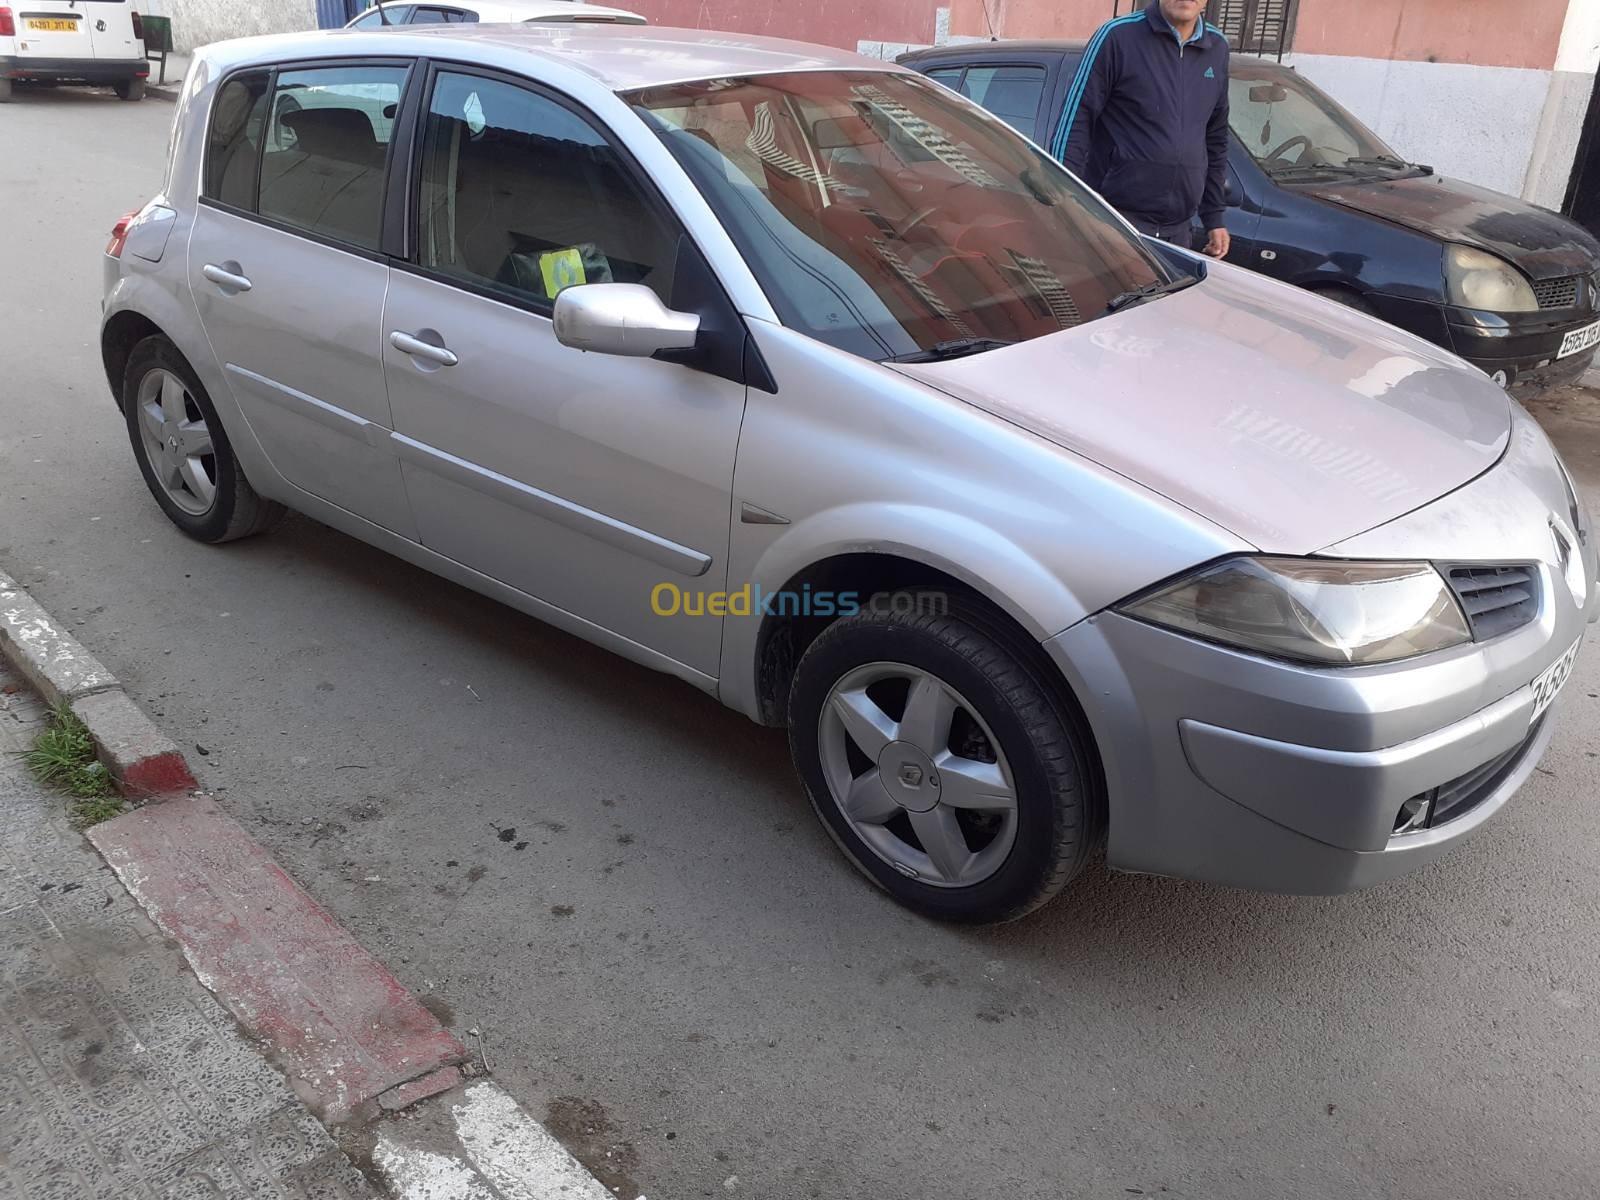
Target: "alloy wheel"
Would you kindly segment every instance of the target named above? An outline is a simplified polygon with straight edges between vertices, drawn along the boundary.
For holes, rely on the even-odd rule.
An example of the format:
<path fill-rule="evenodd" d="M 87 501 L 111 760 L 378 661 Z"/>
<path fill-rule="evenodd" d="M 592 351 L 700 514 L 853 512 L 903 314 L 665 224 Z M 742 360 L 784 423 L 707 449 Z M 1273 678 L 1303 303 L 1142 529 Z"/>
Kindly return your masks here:
<path fill-rule="evenodd" d="M 831 797 L 854 831 L 875 854 L 903 875 L 937 887 L 968 887 L 982 882 L 1001 868 L 1015 841 L 1019 810 L 1013 775 L 998 742 L 975 708 L 951 685 L 924 669 L 900 663 L 875 662 L 852 669 L 834 684 L 819 718 L 818 739 L 822 769 Z"/>
<path fill-rule="evenodd" d="M 151 469 L 166 495 L 184 512 L 197 517 L 206 514 L 216 502 L 216 461 L 213 437 L 201 410 L 181 378 L 169 371 L 157 367 L 143 377 L 136 400 L 139 434 Z"/>

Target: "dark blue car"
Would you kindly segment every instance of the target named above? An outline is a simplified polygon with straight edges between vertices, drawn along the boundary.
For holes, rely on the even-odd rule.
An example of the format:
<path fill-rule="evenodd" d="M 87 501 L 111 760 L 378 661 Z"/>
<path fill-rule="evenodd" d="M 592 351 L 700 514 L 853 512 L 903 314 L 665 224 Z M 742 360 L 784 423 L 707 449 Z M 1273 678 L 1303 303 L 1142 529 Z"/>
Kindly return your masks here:
<path fill-rule="evenodd" d="M 1230 76 L 1231 141 L 1227 223 L 1234 244 L 1228 260 L 1361 309 L 1458 353 L 1506 385 L 1559 383 L 1579 376 L 1591 365 L 1600 342 L 1600 243 L 1577 223 L 1519 199 L 1437 175 L 1430 167 L 1403 161 L 1370 130 L 1297 72 L 1266 60 L 1235 54 Z M 899 61 L 965 94 L 1043 146 L 1049 144 L 1084 49 L 1080 41 L 970 43 L 914 52 Z"/>

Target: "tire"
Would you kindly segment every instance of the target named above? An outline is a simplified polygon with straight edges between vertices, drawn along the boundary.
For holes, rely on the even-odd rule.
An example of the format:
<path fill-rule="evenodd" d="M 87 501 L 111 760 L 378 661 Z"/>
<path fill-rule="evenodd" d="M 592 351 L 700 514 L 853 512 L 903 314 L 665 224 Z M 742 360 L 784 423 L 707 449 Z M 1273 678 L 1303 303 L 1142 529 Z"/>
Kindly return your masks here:
<path fill-rule="evenodd" d="M 205 543 L 223 543 L 265 531 L 283 518 L 283 506 L 258 496 L 239 466 L 208 395 L 186 360 L 164 337 L 152 336 L 135 345 L 124 375 L 122 403 L 133 452 L 149 489 L 167 516 L 184 533 Z M 195 453 L 184 457 L 185 467 L 167 470 L 178 459 L 179 447 L 174 445 L 171 459 L 164 452 L 170 438 L 189 438 Z M 181 394 L 172 395 L 165 385 L 181 384 Z M 199 449 L 209 442 L 209 454 Z"/>
<path fill-rule="evenodd" d="M 873 605 L 828 627 L 803 654 L 790 689 L 788 718 L 792 756 L 819 819 L 859 870 L 903 905 L 927 916 L 952 922 L 995 923 L 1017 919 L 1044 904 L 1080 872 L 1100 842 L 1105 823 L 1086 731 L 1070 700 L 1054 688 L 1019 636 L 974 602 L 952 595 L 943 614 L 906 603 L 943 593 L 899 593 L 893 606 Z M 899 671 L 932 679 L 955 703 L 947 734 L 933 736 L 934 755 L 923 755 L 917 735 L 907 733 L 913 693 L 934 688 L 918 679 L 899 692 Z M 968 776 L 975 771 L 991 781 L 994 795 L 1006 792 L 999 776 L 1009 781 L 1013 809 L 979 812 L 944 800 L 972 796 Z M 946 841 L 952 822 L 958 828 L 955 861 L 967 850 L 972 877 L 946 870 L 923 845 L 924 818 Z M 839 731 L 863 726 L 838 714 L 864 710 L 861 698 L 891 725 L 872 725 L 871 738 L 885 737 L 876 764 L 856 736 Z M 881 806 L 862 822 L 847 814 L 838 793 L 868 797 L 857 813 Z M 923 788 L 937 791 L 931 811 L 917 811 L 930 802 Z"/>
<path fill-rule="evenodd" d="M 13 90 L 14 86 L 13 81 L 9 78 L 0 77 L 0 103 L 9 103 L 13 98 Z"/>
<path fill-rule="evenodd" d="M 120 99 L 127 101 L 138 101 L 144 99 L 146 79 L 136 77 L 113 84 L 113 90 Z"/>

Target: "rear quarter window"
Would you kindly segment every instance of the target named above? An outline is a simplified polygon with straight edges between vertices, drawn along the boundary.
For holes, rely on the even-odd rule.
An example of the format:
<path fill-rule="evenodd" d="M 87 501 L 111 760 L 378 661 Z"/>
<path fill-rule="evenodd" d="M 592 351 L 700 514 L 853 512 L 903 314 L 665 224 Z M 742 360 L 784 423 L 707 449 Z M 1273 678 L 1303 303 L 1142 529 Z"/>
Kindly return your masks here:
<path fill-rule="evenodd" d="M 264 70 L 232 76 L 218 89 L 211 108 L 205 165 L 203 194 L 228 206 L 249 211 L 255 208 L 263 132 L 266 124 L 267 100 L 270 72 Z"/>

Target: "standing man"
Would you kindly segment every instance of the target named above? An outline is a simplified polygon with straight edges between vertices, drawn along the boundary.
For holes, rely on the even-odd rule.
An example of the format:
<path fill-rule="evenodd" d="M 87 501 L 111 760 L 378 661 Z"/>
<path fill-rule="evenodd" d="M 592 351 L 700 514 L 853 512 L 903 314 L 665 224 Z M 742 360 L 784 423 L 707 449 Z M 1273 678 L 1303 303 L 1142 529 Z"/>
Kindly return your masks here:
<path fill-rule="evenodd" d="M 1204 253 L 1222 259 L 1231 244 L 1223 219 L 1227 171 L 1229 45 L 1220 30 L 1203 22 L 1203 0 L 1150 0 L 1146 9 L 1108 22 L 1090 40 L 1069 93 L 1051 150 L 1071 171 L 1095 185 L 1102 195 L 1144 234 L 1191 248 L 1196 214 L 1206 232 Z"/>

